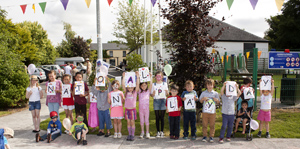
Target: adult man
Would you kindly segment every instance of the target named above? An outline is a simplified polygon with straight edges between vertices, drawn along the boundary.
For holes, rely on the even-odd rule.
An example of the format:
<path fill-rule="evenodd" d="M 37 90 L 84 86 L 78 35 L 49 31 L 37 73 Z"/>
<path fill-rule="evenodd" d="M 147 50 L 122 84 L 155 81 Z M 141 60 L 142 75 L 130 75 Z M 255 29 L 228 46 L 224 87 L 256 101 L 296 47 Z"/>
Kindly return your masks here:
<path fill-rule="evenodd" d="M 71 69 L 73 68 L 71 68 L 69 63 L 68 62 L 66 67 L 64 67 L 65 73 L 66 74 L 72 75 L 71 74 Z"/>

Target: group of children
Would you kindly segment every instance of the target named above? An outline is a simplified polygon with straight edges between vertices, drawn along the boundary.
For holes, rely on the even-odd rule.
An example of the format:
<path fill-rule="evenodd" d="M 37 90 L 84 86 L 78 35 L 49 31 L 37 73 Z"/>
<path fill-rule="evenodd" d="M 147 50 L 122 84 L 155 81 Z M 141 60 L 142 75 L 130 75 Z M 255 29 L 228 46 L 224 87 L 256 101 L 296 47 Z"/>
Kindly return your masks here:
<path fill-rule="evenodd" d="M 214 80 L 208 79 L 205 84 L 207 90 L 203 91 L 199 98 L 194 88 L 194 83 L 188 79 L 185 84 L 185 91 L 178 97 L 179 86 L 172 84 L 170 86 L 170 91 L 171 95 L 169 96 L 168 84 L 163 81 L 163 72 L 159 71 L 155 72 L 155 84 L 151 80 L 149 86 L 147 82 L 139 83 L 139 73 L 136 71 L 136 87 L 125 87 L 125 73 L 123 73 L 122 87 L 124 92 L 120 91 L 121 83 L 117 80 L 110 82 L 107 76 L 106 79 L 107 84 L 103 87 L 95 86 L 96 78 L 89 94 L 88 84 L 84 83 L 84 94 L 78 95 L 74 95 L 76 83 L 70 84 L 71 76 L 67 75 L 63 75 L 63 83 L 71 85 L 72 94 L 70 98 L 61 98 L 62 90 L 62 84 L 59 80 L 55 80 L 55 72 L 51 71 L 48 75 L 50 81 L 46 83 L 46 87 L 50 82 L 56 82 L 56 95 L 47 95 L 47 102 L 49 109 L 51 120 L 48 125 L 47 134 L 41 137 L 36 133 L 36 141 L 45 140 L 51 141 L 61 134 L 61 124 L 59 120 L 59 116 L 58 109 L 62 100 L 64 109 L 66 113 L 66 117 L 70 119 L 73 125 L 68 134 L 72 135 L 74 132 L 74 137 L 78 140 L 77 144 L 83 142 L 83 146 L 87 144 L 86 135 L 88 132 L 88 126 L 95 128 L 99 126 L 98 136 L 102 136 L 109 137 L 111 134 L 110 129 L 114 128 L 114 133 L 113 138 L 122 138 L 122 119 L 126 118 L 127 122 L 128 135 L 127 140 L 132 142 L 135 138 L 135 121 L 137 118 L 136 102 L 138 96 L 139 102 L 139 114 L 141 129 L 140 138 L 150 138 L 149 127 L 149 106 L 150 95 L 154 98 L 153 104 L 156 120 L 157 138 L 164 137 L 164 118 L 166 111 L 169 115 L 170 139 L 179 139 L 181 108 L 183 108 L 183 114 L 184 128 L 183 139 L 188 139 L 190 126 L 191 130 L 191 139 L 196 140 L 196 108 L 185 108 L 184 104 L 185 100 L 191 99 L 195 102 L 198 101 L 203 104 L 202 113 L 202 126 L 203 136 L 202 141 L 214 142 L 213 138 L 215 133 L 216 105 L 220 103 L 219 94 L 213 90 L 214 86 Z M 221 89 L 222 109 L 222 127 L 218 142 L 223 143 L 223 139 L 227 128 L 226 140 L 230 142 L 230 137 L 233 129 L 235 114 L 235 102 L 242 94 L 243 88 L 250 87 L 251 79 L 246 79 L 246 83 L 240 90 L 236 84 L 237 96 L 226 96 L 225 91 L 226 81 Z M 43 94 L 34 76 L 31 76 L 31 83 L 27 90 L 26 97 L 29 98 L 30 111 L 32 111 L 34 126 L 34 132 L 39 132 L 39 120 L 35 120 L 40 110 L 40 103 L 39 99 L 42 98 Z M 268 91 L 261 91 L 262 105 L 258 117 L 260 121 L 260 130 L 257 136 L 261 137 L 262 125 L 264 122 L 267 130 L 266 137 L 270 138 L 268 122 L 271 120 L 271 101 L 274 88 L 274 82 L 272 79 L 272 90 Z M 248 108 L 248 102 L 243 99 L 241 109 L 237 114 L 238 116 L 234 133 L 237 131 L 237 126 L 242 118 L 243 120 L 243 135 L 245 131 L 246 120 L 251 118 Z M 89 113 L 89 119 L 87 119 L 86 112 L 86 105 L 89 101 L 85 96 L 92 96 L 96 99 L 96 103 L 91 103 Z M 168 109 L 168 98 L 176 98 L 177 107 L 176 111 Z M 77 73 L 75 77 L 75 81 L 82 81 L 82 73 Z M 112 103 L 112 97 L 117 97 L 121 102 L 118 104 Z M 73 124 L 73 117 L 72 115 L 74 107 L 76 114 L 76 123 Z M 209 138 L 207 134 L 207 128 L 209 124 L 210 129 Z M 146 134 L 143 127 L 146 126 Z M 125 113 L 123 109 L 123 103 L 125 108 Z M 110 120 L 113 119 L 113 126 Z M 106 126 L 106 134 L 104 131 Z"/>

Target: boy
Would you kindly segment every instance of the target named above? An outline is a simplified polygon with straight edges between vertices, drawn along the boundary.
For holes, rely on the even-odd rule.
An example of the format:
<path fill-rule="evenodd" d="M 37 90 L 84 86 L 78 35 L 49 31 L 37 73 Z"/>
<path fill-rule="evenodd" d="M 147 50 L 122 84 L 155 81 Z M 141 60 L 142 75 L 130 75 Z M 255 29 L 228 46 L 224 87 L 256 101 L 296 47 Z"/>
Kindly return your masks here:
<path fill-rule="evenodd" d="M 202 127 L 203 133 L 203 137 L 202 141 L 205 142 L 207 141 L 207 126 L 209 122 L 210 128 L 210 136 L 209 140 L 212 144 L 214 142 L 213 137 L 214 137 L 215 129 L 216 110 L 216 104 L 219 104 L 219 94 L 215 91 L 213 90 L 214 86 L 214 80 L 210 79 L 208 79 L 207 81 L 206 79 L 205 86 L 208 89 L 201 93 L 199 100 L 200 98 L 200 103 L 203 103 L 202 116 L 202 121 L 203 129 Z"/>
<path fill-rule="evenodd" d="M 219 142 L 221 143 L 225 142 L 223 140 L 225 134 L 226 128 L 227 126 L 227 133 L 226 137 L 227 141 L 231 142 L 231 139 L 230 139 L 233 128 L 234 119 L 235 113 L 235 102 L 241 94 L 237 83 L 236 86 L 238 92 L 237 96 L 226 96 L 225 91 L 226 83 L 225 81 L 221 90 L 222 106 L 222 125 L 220 134 L 219 138 Z"/>
<path fill-rule="evenodd" d="M 166 102 L 166 108 L 167 106 L 166 112 L 169 113 L 169 117 L 170 135 L 170 139 L 175 139 L 176 141 L 179 137 L 180 125 L 180 113 L 182 105 L 182 103 L 181 98 L 177 95 L 178 93 L 179 87 L 177 85 L 173 84 L 169 87 L 171 88 L 170 93 L 171 91 L 171 96 L 169 96 Z M 178 109 L 178 111 L 169 112 L 168 105 L 168 99 L 174 97 L 175 97 L 177 101 Z"/>
<path fill-rule="evenodd" d="M 194 109 L 185 109 L 184 107 L 184 114 L 183 112 L 184 118 L 184 131 L 183 135 L 184 135 L 183 139 L 187 139 L 189 134 L 189 125 L 190 123 L 191 130 L 191 134 L 192 138 L 190 139 L 195 140 L 196 138 L 196 108 Z M 194 84 L 191 80 L 187 80 L 185 83 L 185 85 L 186 91 L 183 92 L 181 96 L 183 102 L 184 101 L 186 100 L 186 96 L 190 96 L 188 95 L 194 96 L 193 100 L 197 101 L 198 100 L 198 96 L 196 92 L 196 91 L 192 90 L 194 89 Z"/>
<path fill-rule="evenodd" d="M 91 90 L 94 95 L 96 96 L 97 100 L 98 117 L 99 121 L 99 134 L 98 132 L 97 136 L 103 136 L 104 134 L 105 125 L 106 123 L 107 134 L 106 132 L 105 137 L 109 137 L 111 135 L 110 130 L 111 129 L 113 128 L 112 124 L 111 124 L 110 111 L 109 112 L 110 105 L 107 100 L 108 98 L 108 93 L 112 91 L 111 82 L 110 84 L 109 79 L 106 75 L 106 80 L 109 85 L 104 87 L 95 87 L 95 83 L 97 79 L 98 78 L 95 78 L 94 83 Z"/>
<path fill-rule="evenodd" d="M 83 77 L 81 73 L 79 72 L 77 72 L 75 76 L 75 80 L 77 80 L 73 82 L 72 88 L 72 92 L 73 96 L 75 99 L 75 104 L 74 102 L 75 108 L 75 113 L 83 113 L 84 121 L 84 122 L 87 126 L 88 124 L 86 113 L 87 110 L 86 109 L 87 99 L 84 97 L 89 95 L 89 89 L 86 83 L 84 81 L 84 90 L 85 90 L 84 94 L 79 95 L 75 95 L 75 87 L 77 87 L 76 82 L 77 81 L 82 81 Z"/>
<path fill-rule="evenodd" d="M 52 111 L 51 113 L 50 111 L 50 115 L 51 121 L 48 123 L 47 132 L 45 135 L 41 136 L 40 136 L 38 132 L 36 135 L 36 142 L 43 141 L 44 141 L 46 138 L 48 143 L 50 143 L 50 142 L 55 140 L 55 139 L 61 135 L 61 128 L 62 124 L 61 123 L 58 119 L 58 115 L 56 111 Z"/>
<path fill-rule="evenodd" d="M 73 131 L 75 133 L 74 135 L 77 140 L 77 145 L 79 145 L 82 141 L 83 143 L 83 145 L 87 145 L 86 134 L 88 133 L 88 129 L 86 124 L 82 122 L 84 121 L 83 114 L 79 113 L 81 114 L 77 114 L 76 119 L 76 123 L 73 124 L 70 130 L 69 135 L 72 135 Z"/>

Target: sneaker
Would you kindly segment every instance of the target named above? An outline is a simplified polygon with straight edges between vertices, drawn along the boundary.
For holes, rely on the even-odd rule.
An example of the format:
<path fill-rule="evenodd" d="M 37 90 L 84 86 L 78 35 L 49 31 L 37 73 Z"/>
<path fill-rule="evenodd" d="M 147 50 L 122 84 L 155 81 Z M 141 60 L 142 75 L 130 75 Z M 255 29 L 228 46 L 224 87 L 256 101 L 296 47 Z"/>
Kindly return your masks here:
<path fill-rule="evenodd" d="M 164 134 L 161 130 L 160 135 L 161 136 L 159 137 L 164 138 Z"/>
<path fill-rule="evenodd" d="M 114 133 L 114 137 L 112 138 L 118 138 L 118 133 Z"/>
<path fill-rule="evenodd" d="M 160 138 L 161 137 L 160 132 L 157 132 L 156 138 Z"/>
<path fill-rule="evenodd" d="M 101 131 L 96 135 L 99 136 L 103 136 L 105 134 Z"/>
<path fill-rule="evenodd" d="M 210 137 L 210 142 L 213 143 L 214 141 L 212 137 Z"/>
<path fill-rule="evenodd" d="M 202 140 L 202 142 L 207 142 L 207 139 L 206 141 L 207 137 L 203 137 Z"/>
<path fill-rule="evenodd" d="M 186 140 L 189 138 L 185 136 L 184 135 L 183 139 Z"/>
<path fill-rule="evenodd" d="M 135 136 L 131 135 L 130 140 L 130 141 L 134 141 L 135 140 Z"/>
<path fill-rule="evenodd" d="M 223 139 L 221 137 L 219 140 L 219 143 L 222 143 L 220 144 L 224 143 Z"/>
<path fill-rule="evenodd" d="M 227 137 L 226 140 L 226 141 L 231 142 L 231 138 Z"/>
<path fill-rule="evenodd" d="M 106 133 L 105 136 L 106 137 L 112 136 L 111 135 L 110 131 L 109 133 Z"/>
<path fill-rule="evenodd" d="M 47 137 L 47 143 L 50 143 L 51 141 L 51 134 L 48 134 Z"/>
<path fill-rule="evenodd" d="M 191 140 L 196 140 L 196 136 L 192 136 Z"/>
<path fill-rule="evenodd" d="M 144 138 L 144 133 L 141 133 L 139 137 L 142 138 Z"/>
<path fill-rule="evenodd" d="M 270 134 L 267 132 L 266 134 L 266 138 L 271 138 Z"/>
<path fill-rule="evenodd" d="M 117 138 L 121 138 L 122 136 L 121 132 L 119 132 Z"/>
<path fill-rule="evenodd" d="M 146 133 L 146 138 L 149 139 L 150 137 L 150 133 Z"/>
<path fill-rule="evenodd" d="M 69 131 L 67 130 L 63 131 L 67 134 L 69 134 Z"/>
<path fill-rule="evenodd" d="M 128 135 L 126 140 L 129 141 L 131 141 L 131 135 Z"/>
<path fill-rule="evenodd" d="M 260 139 L 261 137 L 261 133 L 263 132 L 259 131 L 257 135 Z"/>
<path fill-rule="evenodd" d="M 82 138 L 80 138 L 79 140 L 78 138 L 77 145 L 81 144 L 82 140 Z"/>
<path fill-rule="evenodd" d="M 173 138 L 176 140 L 177 140 L 180 138 L 178 137 Z"/>
<path fill-rule="evenodd" d="M 170 135 L 170 139 L 174 139 L 175 137 L 176 136 Z"/>
<path fill-rule="evenodd" d="M 36 133 L 36 142 L 39 142 L 40 138 L 39 140 L 40 136 L 39 133 Z"/>
<path fill-rule="evenodd" d="M 87 145 L 87 140 L 83 140 L 83 145 Z"/>

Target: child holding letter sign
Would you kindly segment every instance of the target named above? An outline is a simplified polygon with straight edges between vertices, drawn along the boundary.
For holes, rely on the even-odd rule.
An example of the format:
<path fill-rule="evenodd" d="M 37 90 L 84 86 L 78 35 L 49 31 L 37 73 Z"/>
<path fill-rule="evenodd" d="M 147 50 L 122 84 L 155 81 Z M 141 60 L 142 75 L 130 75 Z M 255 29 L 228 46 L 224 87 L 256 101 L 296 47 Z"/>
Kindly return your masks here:
<path fill-rule="evenodd" d="M 127 141 L 132 141 L 134 140 L 135 132 L 135 120 L 137 119 L 136 114 L 136 107 L 137 93 L 139 90 L 139 86 L 138 88 L 139 82 L 139 74 L 137 71 L 136 74 L 137 78 L 136 83 L 136 87 L 125 87 L 125 72 L 123 73 L 122 88 L 125 89 L 125 118 L 127 121 L 127 126 L 129 134 L 127 138 Z"/>
<path fill-rule="evenodd" d="M 111 104 L 111 119 L 113 119 L 114 125 L 115 134 L 114 132 L 114 138 L 121 138 L 122 136 L 121 132 L 122 124 L 121 120 L 124 118 L 123 109 L 123 105 L 121 104 L 125 101 L 123 92 L 119 90 L 120 84 L 121 83 L 117 80 L 114 80 L 112 83 L 113 92 L 112 90 L 108 95 L 108 99 L 107 99 L 109 104 Z"/>
<path fill-rule="evenodd" d="M 72 125 L 73 123 L 73 109 L 75 108 L 74 103 L 73 95 L 71 93 L 72 84 L 70 83 L 71 79 L 72 76 L 68 74 L 65 74 L 63 77 L 63 84 L 64 82 L 63 87 L 62 93 L 63 99 L 63 107 L 66 114 L 66 118 L 69 118 L 71 122 Z"/>
<path fill-rule="evenodd" d="M 269 133 L 269 123 L 271 120 L 271 110 L 272 96 L 274 92 L 274 81 L 272 78 L 271 83 L 271 89 L 266 90 L 262 90 L 260 87 L 261 103 L 260 111 L 259 111 L 257 119 L 260 120 L 259 127 L 258 137 L 261 137 L 262 129 L 263 122 L 265 124 L 266 130 L 266 138 L 270 138 L 271 137 Z M 260 83 L 267 83 L 267 81 L 264 81 L 260 80 Z"/>
<path fill-rule="evenodd" d="M 60 80 L 56 80 L 56 72 L 53 70 L 51 70 L 48 74 L 49 81 L 46 82 L 46 88 L 45 93 L 47 93 L 46 105 L 47 105 L 49 109 L 49 113 L 53 111 L 56 111 L 58 115 L 58 120 L 59 118 L 59 108 L 61 105 L 61 100 L 62 86 L 62 82 Z"/>
<path fill-rule="evenodd" d="M 238 91 L 237 96 L 228 96 L 224 93 L 225 91 L 226 83 L 228 82 L 224 82 L 223 86 L 221 90 L 222 106 L 222 125 L 220 134 L 219 138 L 219 142 L 222 143 L 223 143 L 223 140 L 225 133 L 227 127 L 227 132 L 226 139 L 227 141 L 231 141 L 230 137 L 233 130 L 234 121 L 235 113 L 235 102 L 241 94 L 241 90 L 240 92 L 237 82 L 235 85 L 237 90 Z"/>
<path fill-rule="evenodd" d="M 194 89 L 194 84 L 191 80 L 187 80 L 185 83 L 186 92 L 185 90 L 181 95 L 182 101 L 184 101 L 184 114 L 183 112 L 184 118 L 184 135 L 183 139 L 187 139 L 189 134 L 189 125 L 190 123 L 192 140 L 196 140 L 196 106 L 195 101 L 198 100 L 198 96 L 196 92 L 196 91 L 192 90 Z"/>
<path fill-rule="evenodd" d="M 211 143 L 214 142 L 213 137 L 214 137 L 215 129 L 216 111 L 216 104 L 219 104 L 219 94 L 215 91 L 213 90 L 214 86 L 214 80 L 210 79 L 208 79 L 205 84 L 207 89 L 203 92 L 201 93 L 200 98 L 199 97 L 201 103 L 203 103 L 203 108 L 202 121 L 203 129 L 202 127 L 203 133 L 203 137 L 202 141 L 205 142 L 207 141 L 207 126 L 209 122 L 210 128 L 210 136 L 209 140 Z"/>
<path fill-rule="evenodd" d="M 173 84 L 170 86 L 171 90 L 171 96 L 169 96 L 166 103 L 166 108 L 167 106 L 166 112 L 169 113 L 169 119 L 170 135 L 170 139 L 175 139 L 176 141 L 179 137 L 180 127 L 180 111 L 182 106 L 182 102 L 181 98 L 177 95 L 178 93 L 179 87 L 177 85 Z M 172 105 L 172 102 L 169 102 L 171 98 L 175 99 L 175 105 Z M 175 111 L 171 111 L 171 108 L 175 109 Z M 177 102 L 177 106 L 176 104 Z"/>

